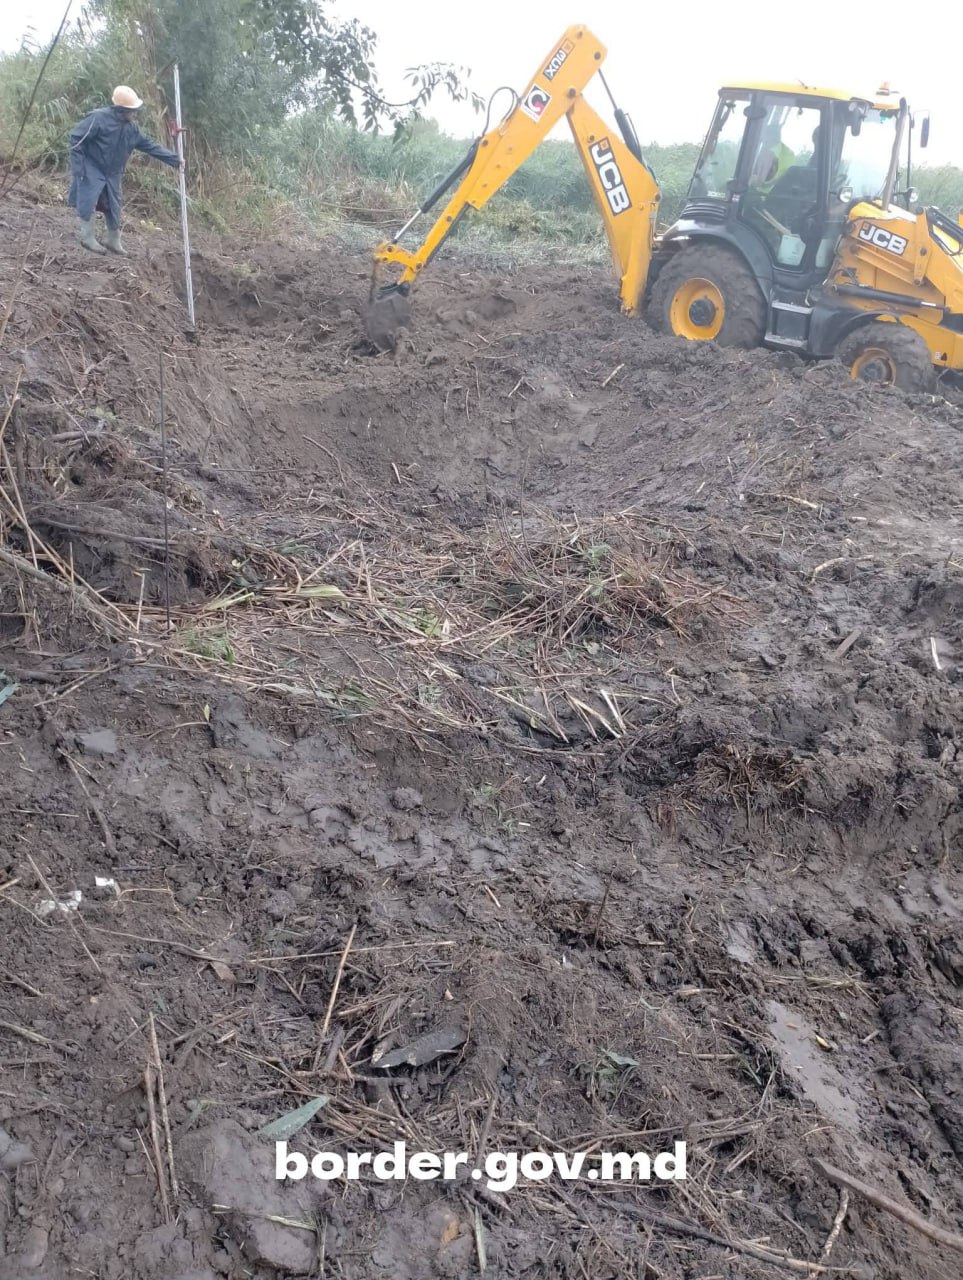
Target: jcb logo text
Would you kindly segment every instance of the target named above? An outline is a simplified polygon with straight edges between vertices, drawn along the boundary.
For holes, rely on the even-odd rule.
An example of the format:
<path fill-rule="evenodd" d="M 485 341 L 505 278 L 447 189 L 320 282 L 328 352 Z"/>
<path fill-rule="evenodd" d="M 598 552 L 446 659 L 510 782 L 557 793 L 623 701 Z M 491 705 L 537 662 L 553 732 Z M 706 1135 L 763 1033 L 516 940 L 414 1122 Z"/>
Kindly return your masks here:
<path fill-rule="evenodd" d="M 874 224 L 866 224 L 859 229 L 858 236 L 861 240 L 868 242 L 879 248 L 884 249 L 901 257 L 905 252 L 908 242 L 906 238 L 892 233 Z"/>
<path fill-rule="evenodd" d="M 629 209 L 631 202 L 621 174 L 612 152 L 609 140 L 605 137 L 590 148 L 591 158 L 595 166 L 608 203 L 613 215 L 617 215 Z"/>

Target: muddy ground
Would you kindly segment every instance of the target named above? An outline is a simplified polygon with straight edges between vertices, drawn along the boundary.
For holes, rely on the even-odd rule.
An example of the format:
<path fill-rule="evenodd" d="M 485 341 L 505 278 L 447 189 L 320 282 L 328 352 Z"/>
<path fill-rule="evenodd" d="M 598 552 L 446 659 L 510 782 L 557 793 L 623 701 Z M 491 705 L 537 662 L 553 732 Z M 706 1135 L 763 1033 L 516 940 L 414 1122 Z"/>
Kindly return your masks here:
<path fill-rule="evenodd" d="M 669 342 L 618 316 L 612 280 L 589 268 L 491 270 L 455 255 L 436 262 L 416 297 L 414 325 L 395 355 L 374 354 L 360 336 L 369 265 L 363 255 L 313 243 L 247 246 L 201 238 L 195 257 L 198 333 L 184 334 L 179 248 L 171 234 L 132 227 L 130 261 L 82 256 L 49 192 L 22 184 L 0 207 L 0 370 L 7 417 L 0 456 L 0 813 L 0 1224 L 3 1279 L 200 1280 L 289 1277 L 730 1280 L 819 1273 L 906 1280 L 951 1280 L 962 1256 L 825 1177 L 815 1157 L 862 1178 L 943 1231 L 963 1231 L 963 899 L 961 895 L 963 418 L 951 403 L 852 385 L 837 368 Z M 276 1185 L 266 1124 L 319 1095 L 329 1099 L 291 1144 L 304 1150 L 507 1151 L 658 1150 L 688 1141 L 688 1180 L 651 1186 L 551 1180 L 500 1193 L 470 1181 Z"/>

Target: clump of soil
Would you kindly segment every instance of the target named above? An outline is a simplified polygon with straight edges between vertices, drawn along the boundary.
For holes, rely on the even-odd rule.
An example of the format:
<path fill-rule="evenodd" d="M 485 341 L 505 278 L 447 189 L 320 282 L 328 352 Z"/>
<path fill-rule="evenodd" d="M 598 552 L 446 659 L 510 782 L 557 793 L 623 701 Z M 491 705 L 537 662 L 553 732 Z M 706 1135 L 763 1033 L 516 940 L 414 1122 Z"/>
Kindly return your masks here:
<path fill-rule="evenodd" d="M 854 385 L 833 365 L 674 343 L 622 318 L 607 276 L 564 266 L 497 276 L 440 259 L 412 297 L 412 323 L 391 353 L 375 353 L 363 329 L 369 262 L 332 246 L 199 246 L 196 338 L 182 332 L 178 248 L 167 235 L 133 234 L 130 261 L 91 261 L 70 242 L 60 214 L 15 194 L 5 212 L 0 294 L 9 305 L 0 372 L 8 409 L 0 458 L 0 795 L 4 822 L 0 980 L 0 1278 L 142 1280 L 304 1276 L 393 1277 L 772 1277 L 820 1260 L 851 1275 L 927 1280 L 958 1275 L 958 1255 L 854 1193 L 834 1236 L 841 1195 L 811 1158 L 844 1168 L 949 1232 L 963 1229 L 961 782 L 960 410 L 945 401 Z M 466 1151 L 655 1152 L 688 1142 L 686 1181 L 644 1184 L 549 1180 L 498 1192 L 476 1182 L 276 1181 L 266 1123 L 324 1097 L 290 1145 L 304 1151 Z"/>

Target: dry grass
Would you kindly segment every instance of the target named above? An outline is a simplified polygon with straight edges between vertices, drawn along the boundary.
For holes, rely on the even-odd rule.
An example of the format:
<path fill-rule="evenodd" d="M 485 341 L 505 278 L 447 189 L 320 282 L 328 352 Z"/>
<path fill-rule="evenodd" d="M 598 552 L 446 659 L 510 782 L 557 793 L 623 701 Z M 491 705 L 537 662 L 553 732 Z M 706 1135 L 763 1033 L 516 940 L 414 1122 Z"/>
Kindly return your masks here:
<path fill-rule="evenodd" d="M 0 513 L 10 543 L 3 560 L 15 573 L 26 617 L 25 583 L 67 595 L 95 629 L 128 641 L 139 657 L 208 675 L 243 689 L 319 705 L 335 715 L 440 738 L 458 731 L 496 735 L 527 750 L 582 749 L 626 737 L 636 709 L 645 702 L 672 705 L 671 684 L 660 675 L 667 642 L 685 643 L 746 620 L 747 610 L 732 594 L 698 580 L 683 564 L 685 538 L 632 511 L 586 521 L 539 512 L 499 517 L 478 530 L 408 524 L 358 483 L 344 479 L 345 499 L 312 498 L 235 528 L 203 515 L 189 486 L 175 488 L 169 545 L 161 538 L 163 494 L 158 471 L 146 469 L 129 445 L 105 430 L 92 439 L 71 433 L 44 446 L 59 457 L 30 455 L 32 466 L 19 468 L 0 431 Z M 86 487 L 83 503 L 67 498 L 45 477 L 63 472 L 64 454 L 97 457 L 98 479 Z M 112 600 L 82 579 L 70 562 L 75 544 L 96 557 L 99 547 L 108 548 L 116 582 Z M 197 603 L 173 607 L 171 634 L 157 596 L 172 577 L 181 590 L 190 579 L 220 582 L 222 589 Z M 108 478 L 113 471 L 126 498 L 119 505 Z M 649 670 L 653 680 L 642 690 L 638 673 Z M 3 425 L 16 419 L 11 405 Z"/>
<path fill-rule="evenodd" d="M 685 639 L 690 629 L 741 622 L 746 611 L 730 593 L 707 587 L 675 564 L 675 547 L 653 539 L 650 524 L 629 512 L 585 524 L 540 513 L 524 522 L 499 521 L 474 534 L 453 529 L 399 529 L 395 515 L 373 505 L 366 510 L 338 509 L 319 522 L 306 521 L 296 535 L 299 543 L 325 542 L 325 524 L 365 529 L 364 537 L 347 540 L 318 562 L 251 547 L 236 584 L 199 608 L 178 611 L 176 632 L 163 651 L 169 662 L 210 671 L 243 687 L 321 703 L 346 716 L 366 716 L 393 727 L 434 734 L 452 730 L 495 731 L 508 715 L 546 745 L 622 738 L 641 699 L 633 678 L 648 649 L 653 670 L 664 633 Z"/>

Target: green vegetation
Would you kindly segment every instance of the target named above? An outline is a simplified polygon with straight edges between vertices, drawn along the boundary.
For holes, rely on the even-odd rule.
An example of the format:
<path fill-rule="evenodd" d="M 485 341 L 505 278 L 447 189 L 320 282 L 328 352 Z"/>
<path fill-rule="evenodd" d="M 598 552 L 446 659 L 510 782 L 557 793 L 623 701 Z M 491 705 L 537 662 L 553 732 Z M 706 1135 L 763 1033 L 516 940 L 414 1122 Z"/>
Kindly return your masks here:
<path fill-rule="evenodd" d="M 963 209 L 963 169 L 949 165 L 934 167 L 917 167 L 913 173 L 913 181 L 919 192 L 921 203 L 925 205 L 937 205 L 951 216 L 955 216 L 959 209 Z"/>
<path fill-rule="evenodd" d="M 464 155 L 468 141 L 450 138 L 418 114 L 431 92 L 443 91 L 457 98 L 468 93 L 453 71 L 435 66 L 418 71 L 413 101 L 404 114 L 377 106 L 334 74 L 331 80 L 277 67 L 271 49 L 255 40 L 249 49 L 230 36 L 229 13 L 247 8 L 252 0 L 215 0 L 200 7 L 176 0 L 97 0 L 76 30 L 67 34 L 56 48 L 18 148 L 17 165 L 59 173 L 66 165 L 67 134 L 78 118 L 102 102 L 114 83 L 133 81 L 145 98 L 144 129 L 163 139 L 171 85 L 163 70 L 176 58 L 181 64 L 191 192 L 195 213 L 220 230 L 276 227 L 280 216 L 317 226 L 359 224 L 377 234 L 395 229 Z M 471 245 L 488 246 L 518 241 L 563 244 L 604 251 L 604 237 L 579 158 L 570 142 L 550 141 L 540 148 L 482 213 L 456 232 Z M 0 158 L 8 160 L 45 51 L 30 45 L 0 60 Z M 671 216 L 683 197 L 698 148 L 692 145 L 648 148 L 647 157 L 664 184 L 666 213 Z M 175 190 L 167 175 L 135 160 L 128 175 L 128 198 L 137 213 L 174 208 Z M 373 56 L 373 42 L 356 48 L 350 84 L 373 83 L 362 75 L 364 56 Z M 359 128 L 355 117 L 359 97 L 368 128 Z"/>
<path fill-rule="evenodd" d="M 16 153 L 15 166 L 59 174 L 66 165 L 66 138 L 73 123 L 104 100 L 114 83 L 132 81 L 146 99 L 144 128 L 163 140 L 170 93 L 169 67 L 175 59 L 181 65 L 191 193 L 194 216 L 221 231 L 267 232 L 280 226 L 337 229 L 359 241 L 391 234 L 463 156 L 468 142 L 450 138 L 418 114 L 439 91 L 462 101 L 470 95 L 461 72 L 436 63 L 410 71 L 412 100 L 399 106 L 383 102 L 374 73 L 375 35 L 357 22 L 338 23 L 314 0 L 91 0 L 79 24 L 64 36 L 51 59 Z M 570 248 L 580 256 L 604 256 L 604 236 L 578 156 L 570 142 L 546 142 L 481 213 L 465 221 L 455 233 L 466 247 L 536 252 Z M 27 43 L 16 53 L 0 58 L 0 159 L 10 163 L 17 134 L 46 51 Z M 695 144 L 651 145 L 644 151 L 663 188 L 662 221 L 672 221 L 681 206 L 699 149 Z M 175 212 L 176 189 L 167 172 L 135 160 L 128 174 L 129 211 L 142 217 Z M 914 176 L 923 203 L 937 203 L 953 215 L 963 203 L 963 169 L 944 166 L 918 169 Z"/>

